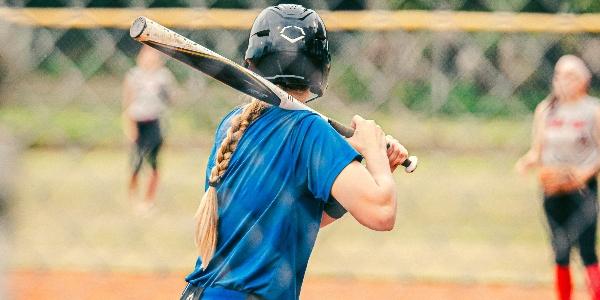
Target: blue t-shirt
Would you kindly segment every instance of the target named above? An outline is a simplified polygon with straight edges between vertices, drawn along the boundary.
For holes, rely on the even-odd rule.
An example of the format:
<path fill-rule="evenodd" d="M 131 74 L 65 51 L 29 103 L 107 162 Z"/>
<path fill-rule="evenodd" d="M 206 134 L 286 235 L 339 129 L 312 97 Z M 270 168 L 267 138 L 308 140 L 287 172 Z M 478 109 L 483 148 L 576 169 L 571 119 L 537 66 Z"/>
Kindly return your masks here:
<path fill-rule="evenodd" d="M 226 288 L 254 294 L 267 299 L 298 299 L 308 260 L 318 233 L 324 206 L 331 198 L 331 188 L 336 178 L 345 167 L 361 156 L 328 123 L 316 114 L 306 111 L 291 111 L 271 106 L 249 126 L 240 140 L 227 169 L 217 187 L 218 203 L 218 232 L 216 252 L 206 270 L 202 271 L 199 257 L 195 269 L 185 280 L 196 286 Z M 210 177 L 210 171 L 214 165 L 215 153 L 225 136 L 233 116 L 240 113 L 243 108 L 237 108 L 226 116 L 217 129 L 215 140 L 206 171 L 206 178 Z M 208 189 L 208 179 L 205 183 Z"/>

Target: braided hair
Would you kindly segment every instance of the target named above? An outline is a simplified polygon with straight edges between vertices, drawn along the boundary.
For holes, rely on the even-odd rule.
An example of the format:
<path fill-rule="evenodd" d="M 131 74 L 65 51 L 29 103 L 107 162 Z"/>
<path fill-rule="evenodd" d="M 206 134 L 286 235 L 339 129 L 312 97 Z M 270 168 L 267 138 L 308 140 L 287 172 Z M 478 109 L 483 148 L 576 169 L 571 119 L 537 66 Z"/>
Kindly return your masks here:
<path fill-rule="evenodd" d="M 202 199 L 194 217 L 196 221 L 195 232 L 195 241 L 202 263 L 202 269 L 205 269 L 213 257 L 216 249 L 217 241 L 218 207 L 217 186 L 221 180 L 229 165 L 232 156 L 237 147 L 239 141 L 250 124 L 259 117 L 268 105 L 262 101 L 254 100 L 245 107 L 242 113 L 232 118 L 231 125 L 216 154 L 215 164 L 211 171 L 209 181 L 209 186 Z"/>

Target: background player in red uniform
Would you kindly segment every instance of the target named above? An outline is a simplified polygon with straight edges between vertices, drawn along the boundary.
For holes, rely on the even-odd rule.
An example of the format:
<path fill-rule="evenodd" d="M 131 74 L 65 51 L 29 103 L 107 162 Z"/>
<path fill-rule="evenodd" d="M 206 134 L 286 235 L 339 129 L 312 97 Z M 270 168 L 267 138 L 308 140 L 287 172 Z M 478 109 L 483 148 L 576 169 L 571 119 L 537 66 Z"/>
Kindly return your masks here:
<path fill-rule="evenodd" d="M 600 299 L 600 275 L 595 247 L 598 205 L 597 200 L 597 183 L 596 176 L 600 168 L 600 106 L 598 100 L 588 95 L 588 91 L 592 75 L 583 61 L 575 56 L 566 54 L 556 63 L 551 95 L 537 106 L 534 117 L 532 145 L 530 151 L 519 160 L 516 165 L 517 170 L 523 172 L 537 166 L 541 167 L 539 178 L 544 190 L 544 200 L 543 204 L 551 234 L 556 266 L 556 283 L 559 299 L 570 299 L 572 292 L 571 274 L 569 268 L 571 247 L 577 247 L 586 270 L 588 285 L 593 299 Z"/>

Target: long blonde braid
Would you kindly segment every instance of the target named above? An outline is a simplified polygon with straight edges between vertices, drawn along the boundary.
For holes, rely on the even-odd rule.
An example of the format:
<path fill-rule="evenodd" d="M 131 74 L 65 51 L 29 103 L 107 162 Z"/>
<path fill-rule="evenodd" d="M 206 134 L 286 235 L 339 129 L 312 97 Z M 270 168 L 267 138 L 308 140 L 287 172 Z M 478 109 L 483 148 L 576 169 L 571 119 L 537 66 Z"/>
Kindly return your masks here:
<path fill-rule="evenodd" d="M 233 153 L 236 149 L 239 141 L 250 124 L 257 119 L 268 105 L 261 101 L 254 100 L 245 107 L 242 113 L 232 118 L 231 125 L 216 154 L 215 164 L 211 171 L 209 182 L 209 187 L 202 199 L 195 215 L 196 222 L 195 233 L 195 241 L 202 263 L 202 269 L 206 269 L 215 252 L 217 242 L 218 204 L 216 185 L 220 182 L 221 178 L 228 168 Z"/>

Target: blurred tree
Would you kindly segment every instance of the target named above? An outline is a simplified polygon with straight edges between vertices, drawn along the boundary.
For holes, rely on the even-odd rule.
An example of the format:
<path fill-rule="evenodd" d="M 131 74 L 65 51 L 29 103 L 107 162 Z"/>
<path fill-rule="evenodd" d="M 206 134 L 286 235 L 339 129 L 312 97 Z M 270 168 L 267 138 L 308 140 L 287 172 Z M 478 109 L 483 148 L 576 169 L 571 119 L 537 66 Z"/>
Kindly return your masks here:
<path fill-rule="evenodd" d="M 16 2 L 15 4 L 19 3 L 19 2 L 23 3 L 24 2 L 26 7 L 63 7 L 67 5 L 68 5 L 69 1 L 67 0 L 32 0 L 28 1 L 8 1 L 9 6 L 11 2 Z"/>
<path fill-rule="evenodd" d="M 8 68 L 2 56 L 0 54 L 0 93 L 1 93 L 3 88 L 3 84 L 8 74 Z M 2 98 L 0 98 L 0 107 L 1 107 L 3 103 Z"/>
<path fill-rule="evenodd" d="M 362 10 L 367 8 L 365 1 L 366 0 L 340 0 L 336 1 L 328 1 L 329 9 L 334 10 Z"/>
<path fill-rule="evenodd" d="M 128 7 L 131 5 L 130 1 L 122 0 L 90 0 L 87 4 L 86 6 L 89 7 Z"/>
<path fill-rule="evenodd" d="M 249 0 L 217 0 L 207 6 L 214 8 L 237 8 L 246 9 L 251 7 L 250 2 L 253 2 Z"/>

